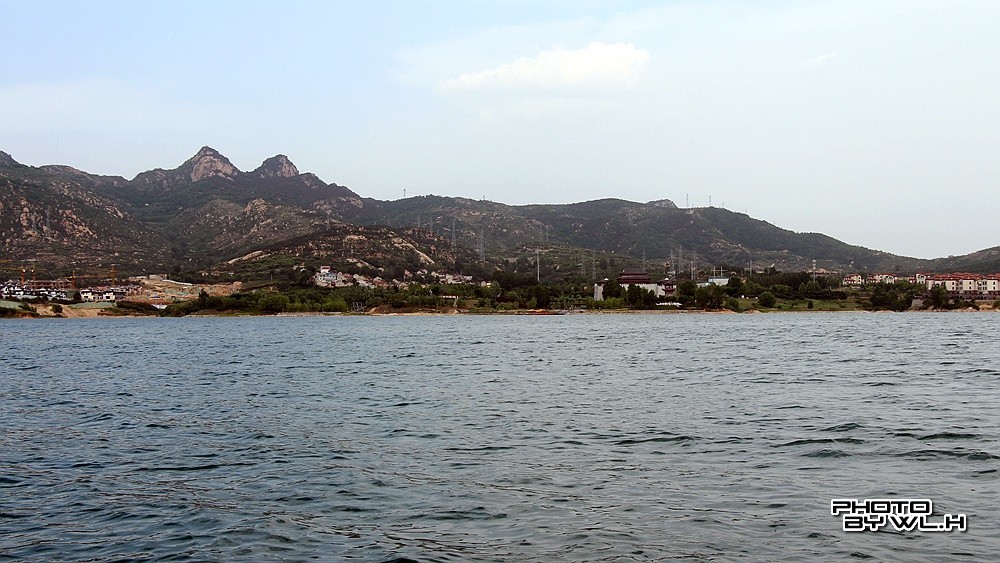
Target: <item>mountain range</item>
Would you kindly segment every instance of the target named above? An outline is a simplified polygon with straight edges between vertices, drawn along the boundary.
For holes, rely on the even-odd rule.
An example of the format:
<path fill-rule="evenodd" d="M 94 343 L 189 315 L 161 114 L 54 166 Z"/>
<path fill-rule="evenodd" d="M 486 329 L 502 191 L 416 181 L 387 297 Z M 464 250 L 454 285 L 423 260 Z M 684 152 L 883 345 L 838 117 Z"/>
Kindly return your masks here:
<path fill-rule="evenodd" d="M 342 267 L 406 269 L 428 267 L 476 269 L 534 256 L 537 249 L 563 257 L 565 268 L 586 270 L 587 256 L 607 267 L 609 257 L 660 264 L 672 260 L 676 268 L 756 265 L 796 271 L 816 267 L 844 271 L 967 271 L 994 272 L 1000 270 L 1000 246 L 964 256 L 926 261 L 851 245 L 819 233 L 798 233 L 719 207 L 680 208 L 668 200 L 639 203 L 614 198 L 560 205 L 508 205 L 490 201 L 427 195 L 385 202 L 361 196 L 347 188 L 302 172 L 283 154 L 266 159 L 256 170 L 242 172 L 214 148 L 204 147 L 177 168 L 146 171 L 129 180 L 119 176 L 98 176 L 64 165 L 26 166 L 0 151 L 0 273 L 15 272 L 27 266 L 64 275 L 71 270 L 98 271 L 114 265 L 122 272 L 159 272 L 201 269 L 228 271 L 252 264 L 305 264 L 328 263 Z"/>

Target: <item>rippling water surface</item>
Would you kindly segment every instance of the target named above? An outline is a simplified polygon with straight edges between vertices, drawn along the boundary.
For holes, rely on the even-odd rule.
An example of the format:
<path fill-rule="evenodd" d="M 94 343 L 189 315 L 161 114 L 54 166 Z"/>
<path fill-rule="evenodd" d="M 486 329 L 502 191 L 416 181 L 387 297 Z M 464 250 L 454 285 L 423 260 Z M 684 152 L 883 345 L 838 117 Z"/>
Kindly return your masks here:
<path fill-rule="evenodd" d="M 997 349 L 1000 314 L 803 314 L 755 315 L 608 315 L 545 317 L 358 317 L 117 319 L 0 322 L 0 559 L 326 559 L 453 561 L 467 560 L 840 559 L 991 560 L 1000 548 L 1000 366 Z M 937 513 L 966 513 L 968 532 L 842 532 L 840 519 L 830 515 L 830 498 L 931 498 Z"/>

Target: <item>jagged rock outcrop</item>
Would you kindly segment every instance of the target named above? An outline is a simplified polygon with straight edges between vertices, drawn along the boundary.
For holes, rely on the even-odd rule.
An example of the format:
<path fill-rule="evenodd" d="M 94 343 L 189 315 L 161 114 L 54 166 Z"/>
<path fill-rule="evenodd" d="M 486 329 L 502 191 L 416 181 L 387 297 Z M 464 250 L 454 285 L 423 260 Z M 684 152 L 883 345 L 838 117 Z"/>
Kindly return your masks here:
<path fill-rule="evenodd" d="M 210 147 L 204 146 L 195 155 L 181 166 L 181 170 L 185 170 L 190 169 L 190 182 L 197 182 L 209 177 L 215 177 L 232 178 L 241 172 L 225 157 Z"/>
<path fill-rule="evenodd" d="M 279 154 L 265 160 L 262 165 L 249 174 L 259 178 L 291 178 L 299 175 L 299 172 L 295 165 L 283 154 Z"/>
<path fill-rule="evenodd" d="M 224 156 L 211 147 L 204 146 L 193 156 L 178 167 L 171 170 L 155 169 L 151 171 L 140 173 L 129 183 L 140 189 L 167 189 L 182 186 L 212 178 L 218 178 L 230 181 L 240 175 L 240 171 Z"/>

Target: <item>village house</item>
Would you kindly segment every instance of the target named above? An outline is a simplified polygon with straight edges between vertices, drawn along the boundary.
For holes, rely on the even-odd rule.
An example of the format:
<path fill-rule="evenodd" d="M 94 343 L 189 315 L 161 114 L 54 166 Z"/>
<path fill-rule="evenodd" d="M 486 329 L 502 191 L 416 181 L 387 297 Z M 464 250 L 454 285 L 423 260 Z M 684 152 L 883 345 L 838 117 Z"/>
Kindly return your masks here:
<path fill-rule="evenodd" d="M 843 282 L 845 286 L 863 286 L 865 281 L 864 277 L 860 274 L 854 273 L 856 274 L 849 274 L 844 277 Z"/>
<path fill-rule="evenodd" d="M 887 273 L 876 273 L 868 277 L 867 282 L 870 283 L 876 283 L 893 284 L 897 282 L 898 278 L 895 274 Z"/>
<path fill-rule="evenodd" d="M 319 270 L 314 277 L 314 282 L 317 286 L 324 287 L 342 287 L 349 286 L 354 284 L 354 280 L 352 276 L 336 271 L 331 270 L 330 266 L 321 266 Z"/>

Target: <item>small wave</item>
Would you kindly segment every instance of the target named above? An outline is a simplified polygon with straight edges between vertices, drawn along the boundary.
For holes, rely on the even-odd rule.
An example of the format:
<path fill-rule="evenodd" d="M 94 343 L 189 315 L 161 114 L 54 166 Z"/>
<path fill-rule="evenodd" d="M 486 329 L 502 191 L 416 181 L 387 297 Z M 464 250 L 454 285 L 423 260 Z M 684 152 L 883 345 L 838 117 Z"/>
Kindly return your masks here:
<path fill-rule="evenodd" d="M 626 439 L 615 442 L 618 445 L 632 445 L 644 443 L 675 442 L 683 442 L 696 440 L 693 437 L 684 435 L 675 435 L 673 436 L 661 436 L 643 439 Z"/>
<path fill-rule="evenodd" d="M 482 446 L 484 447 L 472 448 L 465 448 L 453 447 L 445 448 L 445 450 L 450 451 L 464 451 L 468 452 L 485 451 L 491 451 L 508 450 L 515 449 L 511 446 Z"/>
<path fill-rule="evenodd" d="M 954 440 L 972 440 L 980 438 L 980 435 L 975 434 L 963 433 L 944 432 L 940 433 L 932 434 L 918 437 L 918 439 L 923 440 L 953 439 Z"/>
<path fill-rule="evenodd" d="M 804 445 L 821 444 L 834 444 L 838 443 L 859 444 L 865 443 L 865 441 L 857 438 L 826 438 L 822 439 L 806 439 L 796 440 L 772 446 L 773 447 L 791 447 Z"/>
<path fill-rule="evenodd" d="M 135 470 L 139 472 L 175 472 L 211 470 L 231 466 L 249 466 L 255 464 L 249 463 L 231 463 L 227 464 L 210 464 L 186 466 L 173 466 L 151 467 L 143 467 Z"/>
<path fill-rule="evenodd" d="M 803 457 L 826 458 L 835 458 L 850 457 L 852 455 L 841 450 L 833 449 L 822 449 L 802 454 Z"/>
<path fill-rule="evenodd" d="M 858 423 L 846 423 L 829 427 L 822 430 L 824 432 L 844 432 L 862 427 L 862 425 Z"/>
<path fill-rule="evenodd" d="M 980 451 L 947 450 L 924 449 L 926 450 L 915 450 L 896 454 L 896 457 L 903 457 L 919 459 L 937 459 L 960 458 L 976 461 L 983 461 L 1000 459 L 1000 456 Z"/>

